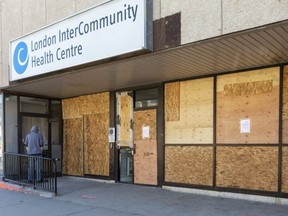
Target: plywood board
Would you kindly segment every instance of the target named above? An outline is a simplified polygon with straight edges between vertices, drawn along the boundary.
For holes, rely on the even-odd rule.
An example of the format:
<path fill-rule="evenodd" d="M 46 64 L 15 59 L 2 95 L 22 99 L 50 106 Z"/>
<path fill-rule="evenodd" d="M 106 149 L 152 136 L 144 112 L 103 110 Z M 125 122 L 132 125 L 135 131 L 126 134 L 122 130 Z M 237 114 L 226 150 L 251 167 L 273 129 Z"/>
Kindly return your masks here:
<path fill-rule="evenodd" d="M 81 176 L 83 175 L 83 121 L 82 117 L 77 119 L 65 119 L 64 122 L 64 129 L 63 158 L 63 166 L 62 168 L 63 174 Z"/>
<path fill-rule="evenodd" d="M 217 118 L 216 122 L 217 126 L 217 143 L 234 144 L 241 144 L 245 143 L 249 144 L 258 143 L 277 144 L 278 142 L 279 112 L 279 67 L 252 71 L 250 72 L 238 73 L 220 76 L 217 79 Z M 248 120 L 250 123 L 250 132 L 246 133 L 241 133 L 241 129 L 240 124 L 241 120 Z"/>
<path fill-rule="evenodd" d="M 283 152 L 282 157 L 282 192 L 287 193 L 288 193 L 288 146 L 284 146 L 286 147 L 283 147 L 282 152 Z"/>
<path fill-rule="evenodd" d="M 109 142 L 108 138 L 109 120 L 109 113 L 103 113 L 101 114 L 94 114 L 85 116 L 84 141 L 85 139 L 84 146 L 84 162 L 85 160 L 84 166 L 85 174 L 94 175 L 105 176 L 109 176 Z"/>
<path fill-rule="evenodd" d="M 201 146 L 172 146 L 166 145 L 165 150 L 165 181 L 169 182 L 178 183 L 199 185 L 203 185 L 212 186 L 213 182 L 213 147 Z"/>
<path fill-rule="evenodd" d="M 178 82 L 173 82 L 175 83 L 171 83 L 165 84 L 165 119 L 167 122 L 170 121 L 179 121 L 180 119 L 180 83 Z"/>
<path fill-rule="evenodd" d="M 134 165 L 134 183 L 139 184 L 152 185 L 156 185 L 158 184 L 157 171 L 157 141 L 155 140 L 136 140 L 135 143 Z"/>
<path fill-rule="evenodd" d="M 180 117 L 179 121 L 165 121 L 165 140 L 166 144 L 213 144 L 213 78 L 204 78 L 206 79 L 201 79 L 186 81 L 180 83 Z"/>
<path fill-rule="evenodd" d="M 80 97 L 75 97 L 77 98 L 63 99 L 62 102 L 62 107 L 63 119 L 69 119 L 78 118 L 82 118 L 82 102 Z"/>
<path fill-rule="evenodd" d="M 276 192 L 278 189 L 278 147 L 252 147 L 217 147 L 216 184 L 219 187 L 223 187 L 236 188 L 257 190 L 270 191 Z"/>
<path fill-rule="evenodd" d="M 133 144 L 133 98 L 131 92 L 121 92 L 116 94 L 117 98 L 117 115 L 116 119 L 117 129 L 117 145 L 122 146 L 132 146 Z"/>
<path fill-rule="evenodd" d="M 94 94 L 92 95 L 82 96 L 81 95 L 80 100 L 82 103 L 81 109 L 82 115 L 96 114 L 101 113 L 109 113 L 109 93 L 107 92 L 105 93 Z"/>
<path fill-rule="evenodd" d="M 283 125 L 282 130 L 283 134 L 282 135 L 282 141 L 284 144 L 288 144 L 288 66 L 284 67 L 284 72 L 283 89 L 283 105 L 282 122 Z"/>
<path fill-rule="evenodd" d="M 84 115 L 94 114 L 99 113 L 108 113 L 109 111 L 109 93 L 107 92 L 108 93 L 104 93 L 89 95 L 83 96 L 67 99 L 63 99 L 62 101 L 62 105 L 63 119 L 80 118 Z"/>
<path fill-rule="evenodd" d="M 137 140 L 143 140 L 143 139 L 147 140 L 147 139 L 151 140 L 155 140 L 157 139 L 156 116 L 156 109 L 152 109 L 150 110 L 138 111 L 134 112 L 134 139 Z M 143 138 L 143 133 L 145 133 L 145 129 L 148 130 L 149 137 L 147 138 Z"/>

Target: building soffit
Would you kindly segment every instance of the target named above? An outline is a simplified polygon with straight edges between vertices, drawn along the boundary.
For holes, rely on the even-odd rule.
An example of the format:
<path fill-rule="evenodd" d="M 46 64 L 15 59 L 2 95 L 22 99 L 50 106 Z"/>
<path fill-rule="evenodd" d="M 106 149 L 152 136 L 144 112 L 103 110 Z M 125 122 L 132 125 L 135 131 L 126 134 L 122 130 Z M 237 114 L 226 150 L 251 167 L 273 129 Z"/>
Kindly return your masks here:
<path fill-rule="evenodd" d="M 281 22 L 223 36 L 196 42 L 178 47 L 161 51 L 143 54 L 138 56 L 110 62 L 96 65 L 62 73 L 51 73 L 44 77 L 31 79 L 16 83 L 10 83 L 11 85 L 1 90 L 8 92 L 15 92 L 55 98 L 66 98 L 95 93 L 109 91 L 137 86 L 183 79 L 216 74 L 265 66 L 280 64 L 288 62 L 288 20 Z"/>

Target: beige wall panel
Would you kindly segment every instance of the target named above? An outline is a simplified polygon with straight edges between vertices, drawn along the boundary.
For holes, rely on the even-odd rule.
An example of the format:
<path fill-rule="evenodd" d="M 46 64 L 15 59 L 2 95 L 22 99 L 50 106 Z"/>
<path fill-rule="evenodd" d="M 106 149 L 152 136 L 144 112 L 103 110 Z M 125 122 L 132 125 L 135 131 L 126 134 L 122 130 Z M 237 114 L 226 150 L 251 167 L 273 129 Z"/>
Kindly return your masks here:
<path fill-rule="evenodd" d="M 213 78 L 204 78 L 206 79 L 201 79 L 186 81 L 180 83 L 180 120 L 171 122 L 167 121 L 165 123 L 165 140 L 166 144 L 213 144 Z"/>
<path fill-rule="evenodd" d="M 63 137 L 64 135 L 63 150 L 63 159 L 62 170 L 63 174 L 81 176 L 83 175 L 83 121 L 82 117 L 77 119 L 68 119 L 64 120 L 64 132 Z"/>
<path fill-rule="evenodd" d="M 0 61 L 2 61 L 1 76 L 1 86 L 8 86 L 9 82 L 9 75 L 8 70 L 9 70 L 8 66 L 9 64 L 9 42 L 13 39 L 20 37 L 22 35 L 23 31 L 22 19 L 15 19 L 17 18 L 21 18 L 23 15 L 21 4 L 22 0 L 7 0 L 3 2 L 2 3 L 1 15 L 2 23 L 2 35 L 1 48 L 2 50 L 1 57 Z M 10 9 L 13 8 L 13 10 Z"/>
<path fill-rule="evenodd" d="M 207 185 L 212 186 L 213 182 L 213 147 L 209 147 L 181 146 L 166 146 L 165 151 L 165 181 L 170 182 L 188 184 L 203 185 Z"/>
<path fill-rule="evenodd" d="M 22 19 L 23 25 L 23 34 L 26 34 L 39 29 L 46 25 L 46 11 L 45 4 L 46 0 L 24 0 L 22 1 L 23 13 L 23 21 Z"/>
<path fill-rule="evenodd" d="M 106 2 L 106 0 L 76 0 L 76 8 L 78 12 L 92 7 L 100 4 Z"/>
<path fill-rule="evenodd" d="M 283 88 L 283 110 L 282 121 L 283 119 L 282 125 L 283 123 L 282 132 L 283 132 L 282 137 L 282 141 L 284 144 L 288 144 L 288 69 L 287 65 L 284 69 L 284 73 Z"/>
<path fill-rule="evenodd" d="M 82 111 L 82 101 L 80 97 L 75 97 L 77 98 L 66 99 L 62 100 L 62 107 L 63 119 L 80 118 L 83 116 Z"/>
<path fill-rule="evenodd" d="M 272 191 L 276 192 L 278 189 L 278 147 L 276 146 L 274 147 L 217 147 L 216 182 L 216 186 L 223 187 L 236 188 L 257 190 Z"/>
<path fill-rule="evenodd" d="M 271 68 L 267 69 L 259 70 L 254 71 L 220 76 L 217 79 L 217 143 L 235 144 L 250 143 L 278 143 L 279 99 L 279 68 Z M 244 119 L 250 119 L 250 133 L 240 133 L 240 121 Z"/>
<path fill-rule="evenodd" d="M 195 0 L 181 0 L 181 4 L 179 1 L 161 0 L 155 0 L 153 3 L 153 19 L 159 19 L 176 13 L 181 12 L 181 44 L 185 44 L 229 33 L 243 30 L 248 28 L 252 28 L 279 21 L 288 19 L 288 15 L 285 9 L 288 5 L 288 0 L 283 0 L 279 1 L 273 0 L 260 0 L 250 1 L 228 0 L 207 0 L 203 1 Z"/>
<path fill-rule="evenodd" d="M 85 116 L 84 141 L 85 139 L 84 146 L 84 154 L 85 174 L 104 176 L 109 176 L 109 164 L 110 162 L 108 133 L 109 125 L 109 113 L 105 113 L 103 114 L 96 114 Z"/>
<path fill-rule="evenodd" d="M 283 147 L 282 152 L 283 150 L 282 161 L 282 192 L 288 193 L 288 146 L 284 146 L 286 147 Z"/>
<path fill-rule="evenodd" d="M 280 1 L 272 0 L 264 0 L 266 1 L 260 0 L 246 1 L 232 0 L 223 0 L 223 33 L 225 34 L 246 29 L 271 23 L 288 19 L 288 14 L 286 9 L 283 9 L 288 7 L 288 0 L 278 0 Z"/>
<path fill-rule="evenodd" d="M 65 1 L 53 0 L 49 0 L 47 1 L 46 2 L 46 19 L 47 24 L 50 24 L 60 20 L 69 16 L 75 13 L 76 11 L 76 5 L 75 0 Z"/>
<path fill-rule="evenodd" d="M 158 184 L 157 171 L 157 141 L 155 140 L 136 140 L 135 143 L 134 165 L 134 183 L 139 184 L 156 185 Z"/>
<path fill-rule="evenodd" d="M 128 143 L 130 140 L 131 142 L 130 133 L 131 133 L 130 126 L 130 120 L 132 105 L 131 100 L 133 99 L 128 95 L 124 96 L 121 96 L 121 106 L 120 115 L 119 113 L 121 120 L 121 136 L 120 134 L 121 141 L 125 141 L 126 142 L 122 142 L 124 146 L 129 144 Z"/>
<path fill-rule="evenodd" d="M 194 0 L 181 0 L 181 4 L 179 1 L 161 0 L 158 7 L 157 2 L 153 4 L 157 6 L 157 10 L 160 7 L 160 13 L 153 12 L 154 14 L 163 17 L 169 16 L 176 13 L 181 12 L 181 43 L 184 44 L 189 43 L 195 41 L 217 36 L 221 34 L 221 0 L 208 0 L 204 1 Z"/>
<path fill-rule="evenodd" d="M 149 138 L 146 139 L 152 140 L 156 140 L 157 138 L 157 134 L 156 115 L 156 110 L 154 109 L 152 110 L 138 111 L 134 112 L 134 139 L 137 140 L 143 140 L 142 134 L 143 130 L 143 127 L 149 127 Z"/>
<path fill-rule="evenodd" d="M 165 120 L 168 121 L 179 121 L 180 119 L 180 83 L 178 82 L 174 82 L 176 83 L 171 83 L 165 84 Z"/>

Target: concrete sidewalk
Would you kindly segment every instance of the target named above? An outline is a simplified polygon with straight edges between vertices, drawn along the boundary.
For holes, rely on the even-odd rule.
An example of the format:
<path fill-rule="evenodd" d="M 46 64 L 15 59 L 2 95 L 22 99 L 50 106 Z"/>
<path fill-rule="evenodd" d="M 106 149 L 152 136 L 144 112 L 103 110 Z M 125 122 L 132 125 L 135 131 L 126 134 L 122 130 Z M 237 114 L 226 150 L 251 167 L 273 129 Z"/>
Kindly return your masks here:
<path fill-rule="evenodd" d="M 158 188 L 133 185 L 108 183 L 102 183 L 87 179 L 66 177 L 61 177 L 59 180 L 59 196 L 55 197 L 43 197 L 44 193 L 38 193 L 23 189 L 15 191 L 10 191 L 6 189 L 0 190 L 0 214 L 5 216 L 24 215 L 34 216 L 45 215 L 53 216 L 56 215 L 81 215 L 93 216 L 97 215 L 104 216 L 130 216 L 134 215 L 143 216 L 160 216 L 181 215 L 186 216 L 190 215 L 197 216 L 203 215 L 212 216 L 228 215 L 235 216 L 257 216 L 274 215 L 272 216 L 288 215 L 288 205 L 283 205 L 269 204 L 249 201 L 206 196 L 175 192 L 170 191 Z"/>

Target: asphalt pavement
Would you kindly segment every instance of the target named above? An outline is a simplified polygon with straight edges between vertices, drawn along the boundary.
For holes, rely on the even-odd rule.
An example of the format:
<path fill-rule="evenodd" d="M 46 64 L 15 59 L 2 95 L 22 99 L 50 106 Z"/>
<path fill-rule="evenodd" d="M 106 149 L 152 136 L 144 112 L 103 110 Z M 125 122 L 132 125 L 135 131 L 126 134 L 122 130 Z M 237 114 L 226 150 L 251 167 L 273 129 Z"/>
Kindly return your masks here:
<path fill-rule="evenodd" d="M 19 215 L 28 216 L 40 216 L 44 215 L 55 216 L 67 216 L 71 215 L 76 216 L 160 216 L 237 216 L 284 216 L 288 216 L 288 205 L 269 204 L 267 203 L 207 196 L 176 192 L 159 188 L 133 185 L 116 183 L 106 183 L 80 178 L 60 177 L 58 187 L 58 196 L 51 196 L 51 194 L 14 186 L 9 184 L 8 187 L 0 187 L 0 216 L 14 216 Z"/>

